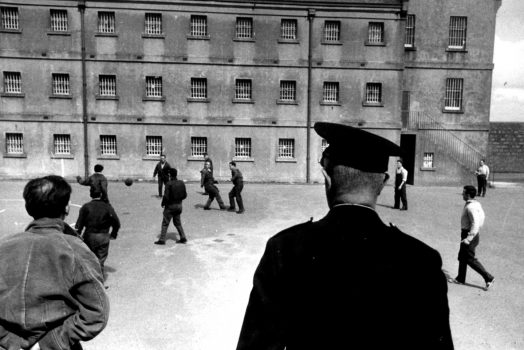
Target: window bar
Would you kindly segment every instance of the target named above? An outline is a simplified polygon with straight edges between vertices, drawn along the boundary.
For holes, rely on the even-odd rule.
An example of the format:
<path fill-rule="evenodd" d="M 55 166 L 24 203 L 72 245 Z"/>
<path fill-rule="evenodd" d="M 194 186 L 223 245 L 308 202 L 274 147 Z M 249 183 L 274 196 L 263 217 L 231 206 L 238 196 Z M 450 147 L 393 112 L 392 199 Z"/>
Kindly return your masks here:
<path fill-rule="evenodd" d="M 207 17 L 205 16 L 192 16 L 191 19 L 191 35 L 200 37 L 209 35 L 208 34 L 207 27 Z"/>
<path fill-rule="evenodd" d="M 2 22 L 2 28 L 6 29 L 17 30 L 19 29 L 19 20 L 18 9 L 16 8 L 2 8 L 1 12 Z"/>
<path fill-rule="evenodd" d="M 20 73 L 16 72 L 5 72 L 4 75 L 4 89 L 5 93 L 21 93 L 21 78 Z"/>
<path fill-rule="evenodd" d="M 23 134 L 6 134 L 6 152 L 9 154 L 23 154 Z"/>
<path fill-rule="evenodd" d="M 235 157 L 242 158 L 250 158 L 251 156 L 251 139 L 249 138 L 236 138 L 235 141 Z"/>
<path fill-rule="evenodd" d="M 297 23 L 295 20 L 291 20 L 283 19 L 281 23 L 281 37 L 282 39 L 295 40 L 297 37 L 297 33 L 296 35 L 297 29 Z"/>
<path fill-rule="evenodd" d="M 54 31 L 58 31 L 63 32 L 68 30 L 68 20 L 67 11 L 65 10 L 51 10 L 51 30 Z"/>

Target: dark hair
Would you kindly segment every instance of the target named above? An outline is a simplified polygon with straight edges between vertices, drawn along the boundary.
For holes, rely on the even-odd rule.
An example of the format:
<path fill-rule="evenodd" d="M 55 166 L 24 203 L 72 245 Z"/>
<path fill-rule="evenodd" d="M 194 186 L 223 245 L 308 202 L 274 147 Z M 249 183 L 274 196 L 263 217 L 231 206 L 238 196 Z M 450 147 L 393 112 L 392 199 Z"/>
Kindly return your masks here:
<path fill-rule="evenodd" d="M 25 201 L 25 208 L 29 215 L 36 219 L 45 217 L 54 218 L 58 218 L 67 213 L 67 208 L 72 190 L 71 187 L 64 178 L 54 175 L 50 175 L 45 177 L 30 180 L 26 185 L 23 192 L 23 197 Z"/>
<path fill-rule="evenodd" d="M 94 171 L 97 172 L 102 172 L 104 168 L 101 164 L 96 164 L 94 167 Z"/>
<path fill-rule="evenodd" d="M 476 197 L 477 191 L 475 187 L 471 185 L 467 185 L 463 188 L 465 192 L 465 194 L 470 195 L 468 196 L 472 199 Z"/>
<path fill-rule="evenodd" d="M 401 162 L 399 163 L 403 164 L 403 160 L 399 158 L 398 160 L 397 158 L 397 162 Z"/>
<path fill-rule="evenodd" d="M 102 196 L 102 192 L 100 190 L 94 189 L 96 190 L 91 189 L 90 192 L 90 197 L 93 198 L 100 198 Z"/>
<path fill-rule="evenodd" d="M 170 168 L 169 170 L 169 174 L 172 179 L 176 179 L 178 172 L 176 168 Z"/>
<path fill-rule="evenodd" d="M 235 166 L 236 168 L 236 162 L 232 161 L 230 162 L 229 163 L 229 164 Z"/>

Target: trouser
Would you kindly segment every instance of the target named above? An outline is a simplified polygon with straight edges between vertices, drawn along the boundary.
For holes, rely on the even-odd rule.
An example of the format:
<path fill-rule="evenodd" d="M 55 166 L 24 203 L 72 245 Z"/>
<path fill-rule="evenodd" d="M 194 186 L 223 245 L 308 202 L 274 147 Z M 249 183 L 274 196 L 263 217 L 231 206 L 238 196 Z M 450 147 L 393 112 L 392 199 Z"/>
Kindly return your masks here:
<path fill-rule="evenodd" d="M 205 186 L 205 188 L 209 195 L 209 197 L 205 205 L 204 204 L 204 208 L 209 208 L 213 200 L 216 198 L 220 208 L 223 209 L 225 208 L 225 205 L 220 195 L 218 188 L 214 185 L 210 186 Z"/>
<path fill-rule="evenodd" d="M 158 193 L 161 198 L 163 195 L 163 184 L 164 186 L 167 182 L 167 180 L 162 179 L 159 175 L 158 180 Z"/>
<path fill-rule="evenodd" d="M 109 233 L 89 233 L 83 235 L 84 242 L 94 254 L 95 254 L 99 261 L 104 278 L 105 280 L 104 268 L 104 264 L 108 256 L 109 247 L 110 241 L 110 237 Z"/>
<path fill-rule="evenodd" d="M 398 188 L 399 184 L 395 184 L 394 204 L 394 208 L 397 209 L 400 207 L 400 200 L 402 203 L 402 205 L 404 209 L 408 209 L 408 205 L 406 191 L 406 185 L 404 184 L 400 190 Z"/>
<path fill-rule="evenodd" d="M 229 193 L 229 196 L 230 208 L 234 209 L 235 207 L 235 198 L 238 205 L 239 211 L 244 211 L 243 201 L 242 199 L 241 192 L 243 188 L 243 184 L 238 184 L 240 185 L 235 185 Z"/>
<path fill-rule="evenodd" d="M 163 213 L 163 218 L 161 228 L 161 233 L 159 239 L 161 241 L 166 241 L 167 229 L 172 219 L 173 223 L 179 234 L 181 240 L 187 239 L 186 238 L 181 222 L 182 204 L 172 204 L 168 206 L 165 206 Z"/>
<path fill-rule="evenodd" d="M 477 175 L 478 189 L 478 191 L 477 195 L 480 196 L 485 196 L 487 183 L 487 179 L 485 175 Z"/>
<path fill-rule="evenodd" d="M 466 279 L 467 266 L 469 266 L 475 271 L 481 275 L 486 282 L 492 281 L 493 277 L 490 273 L 486 271 L 482 264 L 475 258 L 475 250 L 479 243 L 479 234 L 477 234 L 469 244 L 465 244 L 461 242 L 458 257 L 459 263 L 458 274 L 456 280 L 464 284 Z M 469 230 L 461 230 L 461 241 L 467 237 Z"/>

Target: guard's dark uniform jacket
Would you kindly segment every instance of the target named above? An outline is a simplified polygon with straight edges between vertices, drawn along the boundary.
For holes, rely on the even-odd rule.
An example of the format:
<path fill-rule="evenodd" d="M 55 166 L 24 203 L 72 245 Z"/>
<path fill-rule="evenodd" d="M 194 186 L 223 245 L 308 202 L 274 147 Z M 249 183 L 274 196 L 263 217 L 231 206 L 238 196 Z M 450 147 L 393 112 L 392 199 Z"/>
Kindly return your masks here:
<path fill-rule="evenodd" d="M 385 225 L 374 210 L 362 206 L 340 205 L 333 208 L 326 217 L 317 222 L 311 222 L 295 226 L 280 232 L 269 240 L 264 254 L 256 271 L 237 350 L 272 349 L 300 350 L 307 349 L 415 349 L 419 350 L 444 349 L 453 349 L 449 320 L 446 279 L 441 269 L 442 262 L 439 253 L 420 241 L 403 233 L 396 228 Z"/>

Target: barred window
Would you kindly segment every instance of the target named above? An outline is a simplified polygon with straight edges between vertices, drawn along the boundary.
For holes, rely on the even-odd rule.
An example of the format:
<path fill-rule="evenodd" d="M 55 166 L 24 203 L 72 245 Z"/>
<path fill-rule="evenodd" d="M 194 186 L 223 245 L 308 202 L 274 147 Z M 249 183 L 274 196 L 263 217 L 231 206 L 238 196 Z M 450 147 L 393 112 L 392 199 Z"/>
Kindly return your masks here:
<path fill-rule="evenodd" d="M 446 78 L 445 105 L 445 109 L 448 110 L 458 111 L 462 109 L 463 93 L 463 79 L 459 78 Z"/>
<path fill-rule="evenodd" d="M 146 136 L 146 155 L 149 156 L 160 156 L 162 153 L 162 136 Z"/>
<path fill-rule="evenodd" d="M 2 7 L 0 11 L 1 13 L 1 27 L 2 29 L 13 30 L 18 30 L 19 28 L 19 15 L 18 8 L 10 7 Z"/>
<path fill-rule="evenodd" d="M 253 37 L 253 18 L 248 18 L 240 17 L 236 19 L 236 38 L 241 39 L 252 39 Z"/>
<path fill-rule="evenodd" d="M 50 12 L 50 27 L 51 31 L 60 32 L 64 32 L 68 31 L 68 14 L 67 10 L 63 10 L 51 9 Z"/>
<path fill-rule="evenodd" d="M 207 37 L 208 35 L 207 16 L 197 15 L 192 15 L 190 19 L 190 34 L 191 36 L 200 37 Z"/>
<path fill-rule="evenodd" d="M 147 76 L 146 79 L 146 97 L 161 97 L 163 96 L 162 91 L 162 77 L 154 76 Z"/>
<path fill-rule="evenodd" d="M 162 14 L 158 13 L 146 13 L 145 16 L 145 34 L 154 35 L 161 35 L 162 33 Z"/>
<path fill-rule="evenodd" d="M 207 79 L 205 78 L 191 78 L 191 98 L 200 99 L 206 99 L 207 97 Z"/>
<path fill-rule="evenodd" d="M 235 99 L 246 100 L 251 100 L 252 98 L 252 84 L 251 80 L 245 79 L 237 79 L 235 85 Z"/>
<path fill-rule="evenodd" d="M 278 158 L 283 158 L 290 159 L 295 158 L 295 153 L 294 151 L 295 147 L 294 143 L 295 141 L 294 139 L 290 139 L 284 138 L 286 139 L 279 139 L 278 150 Z"/>
<path fill-rule="evenodd" d="M 296 40 L 297 38 L 297 20 L 293 19 L 282 19 L 281 22 L 281 33 L 280 35 L 281 39 L 288 40 Z"/>
<path fill-rule="evenodd" d="M 52 74 L 52 91 L 53 95 L 70 95 L 70 83 L 69 74 Z"/>
<path fill-rule="evenodd" d="M 324 28 L 323 38 L 325 42 L 336 42 L 340 41 L 340 22 L 338 21 L 325 21 Z"/>
<path fill-rule="evenodd" d="M 425 151 L 423 161 L 423 168 L 434 168 L 434 153 L 426 153 Z"/>
<path fill-rule="evenodd" d="M 103 155 L 117 155 L 117 140 L 116 135 L 100 135 L 100 154 Z"/>
<path fill-rule="evenodd" d="M 100 96 L 116 96 L 116 76 L 114 75 L 99 75 L 99 92 Z"/>
<path fill-rule="evenodd" d="M 202 157 L 202 159 L 207 152 L 207 138 L 205 137 L 191 137 L 191 156 L 194 157 Z"/>
<path fill-rule="evenodd" d="M 373 44 L 382 44 L 384 41 L 384 23 L 380 22 L 370 22 L 368 28 L 368 43 Z"/>
<path fill-rule="evenodd" d="M 234 156 L 237 158 L 251 158 L 251 149 L 252 151 L 251 142 L 251 138 L 235 138 L 235 151 Z"/>
<path fill-rule="evenodd" d="M 329 145 L 326 139 L 322 139 L 321 144 L 321 153 L 323 153 Z"/>
<path fill-rule="evenodd" d="M 448 47 L 452 49 L 465 49 L 466 45 L 467 17 L 453 16 L 450 17 L 449 32 L 449 40 Z"/>
<path fill-rule="evenodd" d="M 334 103 L 339 101 L 339 83 L 337 82 L 324 82 L 323 89 L 323 102 Z"/>
<path fill-rule="evenodd" d="M 22 92 L 21 83 L 21 73 L 19 72 L 4 72 L 4 93 L 19 94 L 23 93 Z"/>
<path fill-rule="evenodd" d="M 380 83 L 367 83 L 366 86 L 366 97 L 365 102 L 369 104 L 378 104 L 382 103 L 382 84 Z"/>
<path fill-rule="evenodd" d="M 295 101 L 296 99 L 296 81 L 280 81 L 280 100 L 285 101 Z"/>
<path fill-rule="evenodd" d="M 101 33 L 115 33 L 115 13 L 113 12 L 104 12 L 100 11 L 102 12 L 98 12 L 98 32 Z"/>
<path fill-rule="evenodd" d="M 6 153 L 9 154 L 23 154 L 24 152 L 23 134 L 21 133 L 6 133 Z"/>
<path fill-rule="evenodd" d="M 415 15 L 407 15 L 406 25 L 405 40 L 404 46 L 407 47 L 411 48 L 415 46 Z"/>
<path fill-rule="evenodd" d="M 71 138 L 69 134 L 55 134 L 54 137 L 54 154 L 59 155 L 67 155 L 71 154 Z"/>

